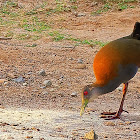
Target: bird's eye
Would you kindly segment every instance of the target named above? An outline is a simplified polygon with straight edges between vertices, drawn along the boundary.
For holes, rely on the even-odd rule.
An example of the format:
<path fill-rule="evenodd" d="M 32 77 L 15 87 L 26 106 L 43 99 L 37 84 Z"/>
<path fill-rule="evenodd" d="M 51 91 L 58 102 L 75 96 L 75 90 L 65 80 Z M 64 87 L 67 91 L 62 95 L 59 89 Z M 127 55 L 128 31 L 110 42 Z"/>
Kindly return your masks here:
<path fill-rule="evenodd" d="M 86 91 L 84 91 L 84 95 L 88 95 L 88 92 Z"/>

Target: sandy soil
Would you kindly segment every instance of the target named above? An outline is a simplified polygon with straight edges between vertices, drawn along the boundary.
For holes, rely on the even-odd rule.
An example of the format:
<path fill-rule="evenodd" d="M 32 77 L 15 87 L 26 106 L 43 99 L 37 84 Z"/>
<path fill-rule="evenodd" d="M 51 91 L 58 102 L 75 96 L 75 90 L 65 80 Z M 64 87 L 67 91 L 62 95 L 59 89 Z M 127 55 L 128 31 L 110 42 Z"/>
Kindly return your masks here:
<path fill-rule="evenodd" d="M 100 48 L 99 46 L 95 46 L 92 48 L 87 45 L 78 46 L 73 49 L 74 46 L 68 41 L 55 42 L 49 39 L 43 38 L 34 42 L 38 46 L 33 48 L 24 46 L 33 42 L 29 41 L 18 41 L 13 39 L 6 41 L 0 41 L 0 79 L 4 78 L 8 81 L 0 85 L 0 130 L 0 139 L 3 140 L 11 139 L 20 140 L 28 139 L 43 140 L 61 140 L 66 139 L 75 140 L 82 139 L 86 132 L 88 132 L 93 129 L 97 135 L 99 140 L 103 139 L 114 140 L 140 140 L 140 82 L 140 72 L 138 72 L 134 78 L 130 81 L 128 93 L 125 100 L 124 109 L 130 113 L 123 113 L 120 120 L 107 121 L 98 117 L 101 112 L 110 110 L 113 111 L 118 109 L 119 107 L 122 92 L 117 89 L 111 93 L 100 97 L 92 103 L 90 103 L 84 115 L 80 118 L 81 94 L 81 89 L 86 85 L 94 81 L 94 77 L 92 67 L 93 58 Z M 70 13 L 65 14 L 66 18 L 63 22 L 55 22 L 54 27 L 56 28 L 62 26 L 64 27 L 62 32 L 70 34 L 75 37 L 78 37 L 82 39 L 88 39 L 99 40 L 107 42 L 120 37 L 128 35 L 132 32 L 134 24 L 140 19 L 140 11 L 139 7 L 134 9 L 130 9 L 120 12 L 114 12 L 97 16 L 90 16 L 87 10 L 86 15 L 87 16 L 77 17 Z M 16 83 L 12 80 L 20 76 L 23 76 L 28 86 L 23 86 L 23 83 Z M 48 79 L 52 81 L 52 86 L 45 89 L 41 88 L 43 81 Z M 37 73 L 43 68 L 46 72 L 46 76 L 42 76 Z M 71 92 L 77 92 L 77 97 L 71 97 Z M 78 59 L 82 59 L 84 63 L 80 64 L 76 63 Z M 48 20 L 54 20 L 53 16 Z M 55 15 L 55 19 L 60 18 Z"/>

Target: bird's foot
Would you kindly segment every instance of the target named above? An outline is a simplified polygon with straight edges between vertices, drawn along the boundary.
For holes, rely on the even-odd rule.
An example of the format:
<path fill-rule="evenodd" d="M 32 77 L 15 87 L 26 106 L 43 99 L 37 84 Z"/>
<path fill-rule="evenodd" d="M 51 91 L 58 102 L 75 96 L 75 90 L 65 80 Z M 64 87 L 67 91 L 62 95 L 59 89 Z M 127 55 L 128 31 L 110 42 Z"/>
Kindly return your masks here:
<path fill-rule="evenodd" d="M 120 116 L 123 111 L 129 113 L 128 111 L 123 110 L 119 112 L 105 112 L 101 113 L 100 119 L 101 118 L 105 118 L 105 120 L 111 120 L 116 119 L 120 119 Z"/>
<path fill-rule="evenodd" d="M 102 112 L 101 115 L 114 115 L 118 112 Z"/>
<path fill-rule="evenodd" d="M 105 112 L 101 113 L 100 119 L 101 118 L 105 118 L 103 119 L 108 120 L 119 119 L 120 117 L 120 115 L 115 112 L 110 113 L 112 112 Z"/>

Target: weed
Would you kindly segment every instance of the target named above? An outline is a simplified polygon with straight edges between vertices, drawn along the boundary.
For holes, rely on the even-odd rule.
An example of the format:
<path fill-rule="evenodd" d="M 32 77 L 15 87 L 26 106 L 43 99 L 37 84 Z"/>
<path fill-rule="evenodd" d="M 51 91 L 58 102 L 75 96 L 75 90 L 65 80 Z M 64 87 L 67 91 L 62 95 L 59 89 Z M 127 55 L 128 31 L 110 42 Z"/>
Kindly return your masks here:
<path fill-rule="evenodd" d="M 60 41 L 66 39 L 65 35 L 63 34 L 58 33 L 60 32 L 55 31 L 53 32 L 47 33 L 51 36 L 52 36 L 54 41 Z"/>
<path fill-rule="evenodd" d="M 33 44 L 31 45 L 25 45 L 25 47 L 37 47 L 37 44 Z"/>
<path fill-rule="evenodd" d="M 11 31 L 8 31 L 5 36 L 6 37 L 13 37 L 14 35 L 15 34 Z"/>
<path fill-rule="evenodd" d="M 16 38 L 19 40 L 23 40 L 31 38 L 31 36 L 27 34 L 18 34 Z"/>
<path fill-rule="evenodd" d="M 77 0 L 68 0 L 73 3 L 77 2 Z"/>

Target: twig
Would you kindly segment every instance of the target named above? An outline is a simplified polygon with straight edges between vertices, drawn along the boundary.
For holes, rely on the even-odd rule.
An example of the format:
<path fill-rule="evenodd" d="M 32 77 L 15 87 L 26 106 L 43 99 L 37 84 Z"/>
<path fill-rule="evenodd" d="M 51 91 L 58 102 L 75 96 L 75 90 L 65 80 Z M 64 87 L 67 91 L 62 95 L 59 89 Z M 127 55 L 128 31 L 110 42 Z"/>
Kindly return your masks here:
<path fill-rule="evenodd" d="M 13 38 L 7 37 L 0 37 L 0 40 L 11 40 Z"/>

